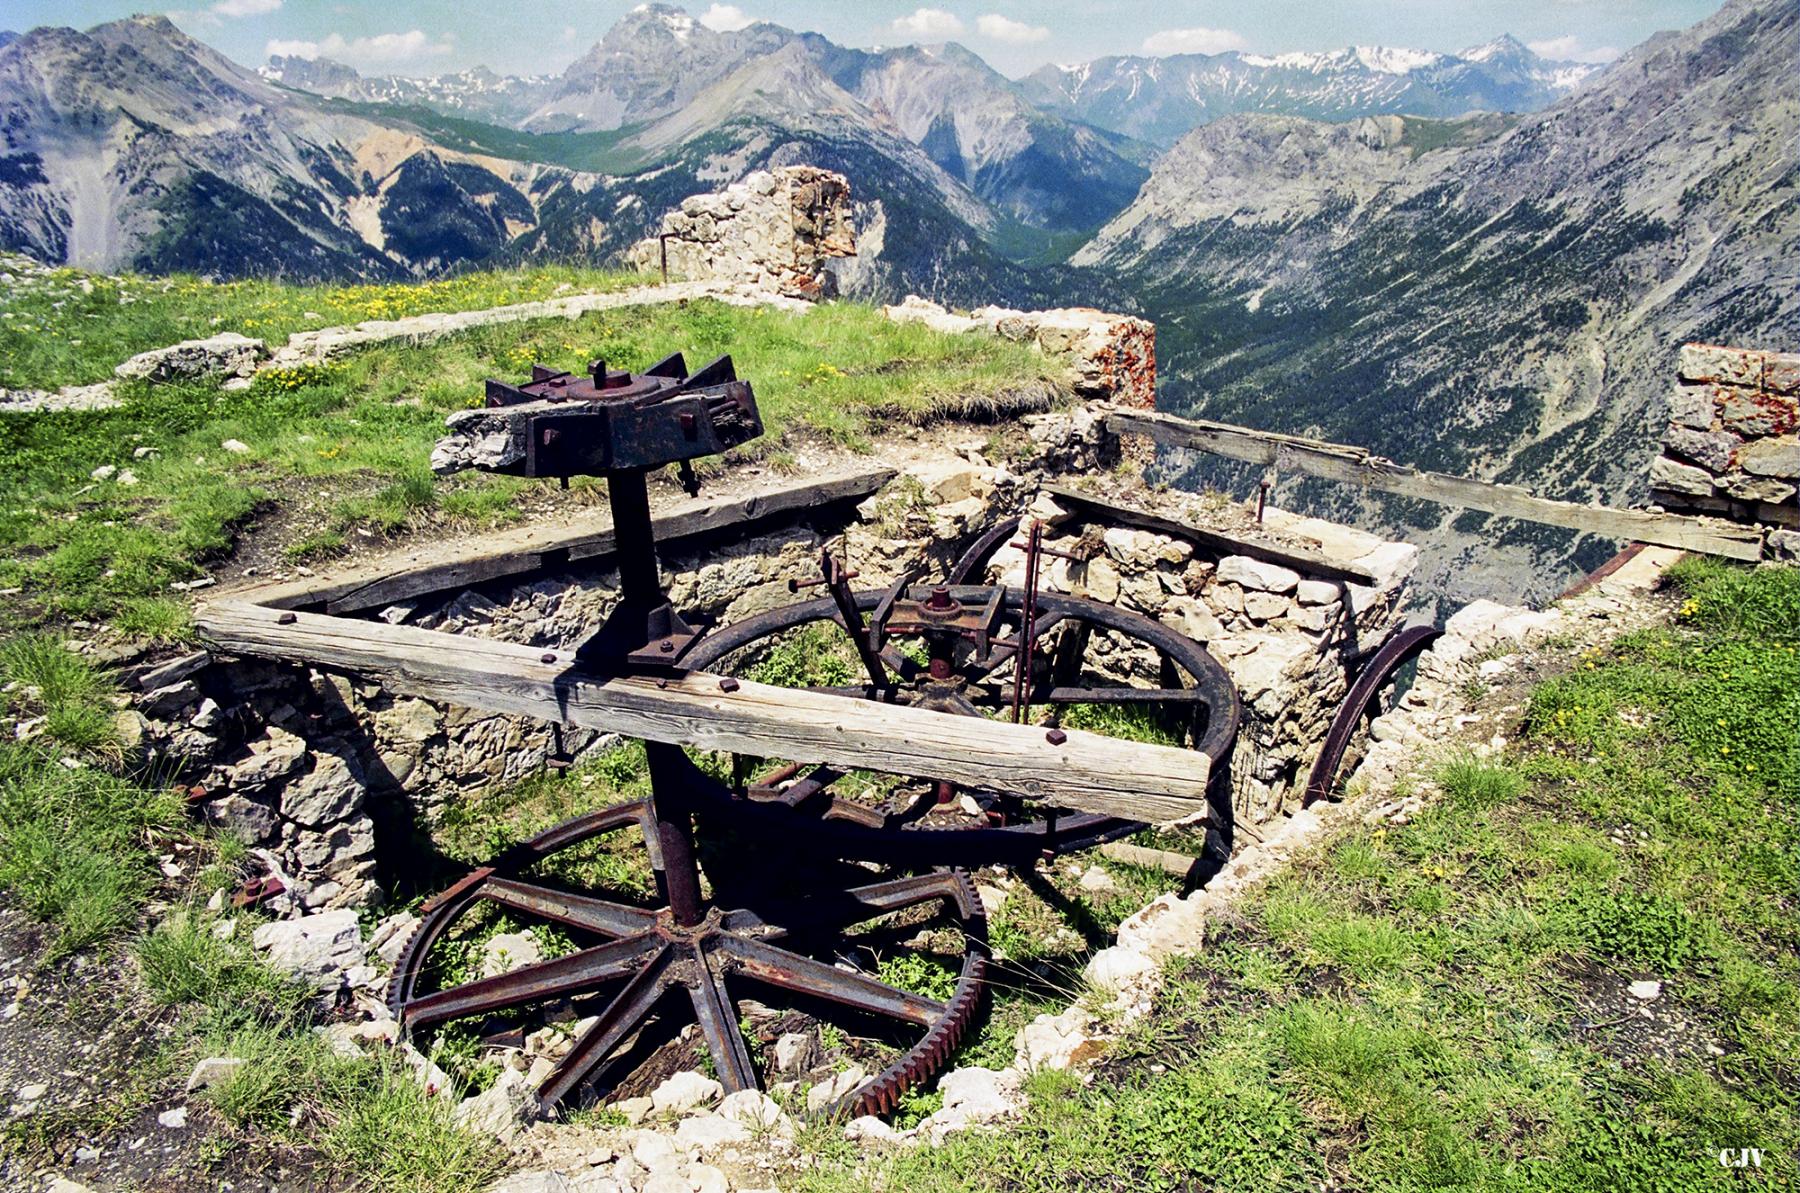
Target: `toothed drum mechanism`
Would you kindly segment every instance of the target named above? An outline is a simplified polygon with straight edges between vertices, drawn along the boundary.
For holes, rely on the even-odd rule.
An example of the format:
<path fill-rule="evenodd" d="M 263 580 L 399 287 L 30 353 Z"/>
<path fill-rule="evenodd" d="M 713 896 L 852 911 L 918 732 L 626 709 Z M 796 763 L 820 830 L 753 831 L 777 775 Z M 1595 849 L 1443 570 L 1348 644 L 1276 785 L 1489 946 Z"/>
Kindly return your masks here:
<path fill-rule="evenodd" d="M 694 1025 L 725 1091 L 761 1088 L 768 1073 L 744 1033 L 812 1021 L 836 1023 L 880 1058 L 879 1072 L 820 1111 L 842 1117 L 892 1111 L 903 1091 L 938 1071 L 969 1029 L 981 1003 L 989 957 L 983 908 L 965 866 L 1021 865 L 1128 834 L 1143 826 L 1099 815 L 1067 813 L 923 776 L 879 776 L 733 756 L 721 760 L 647 742 L 648 797 L 590 811 L 502 853 L 429 901 L 397 964 L 388 999 L 404 1029 L 420 1038 L 447 1028 L 518 1037 L 536 1022 L 575 1022 L 574 1039 L 537 1090 L 543 1109 L 605 1094 Z M 613 512 L 621 593 L 614 611 L 577 653 L 582 665 L 605 673 L 666 678 L 691 669 L 822 691 L 846 698 L 1045 725 L 1054 742 L 1064 713 L 1076 706 L 1128 707 L 1150 717 L 1224 770 L 1240 719 L 1236 692 L 1224 670 L 1200 645 L 1154 621 L 1098 602 L 1036 591 L 1042 528 L 1009 520 L 981 536 L 942 581 L 857 591 L 849 571 L 826 551 L 815 584 L 827 594 L 700 634 L 673 608 L 660 584 L 646 486 L 648 472 L 675 463 L 692 492 L 691 461 L 749 441 L 762 433 L 753 393 L 725 356 L 690 375 L 678 354 L 637 375 L 594 364 L 584 376 L 536 367 L 526 384 L 487 383 L 488 406 L 506 407 L 525 437 L 524 452 L 496 470 L 531 477 L 603 476 Z M 482 976 L 469 945 L 500 915 L 553 928 L 570 946 L 553 958 Z M 1154 686 L 1122 686 L 1089 665 L 1095 650 L 1152 652 L 1161 669 Z M 1028 565 L 1023 589 L 979 584 L 991 556 L 1019 535 Z"/>

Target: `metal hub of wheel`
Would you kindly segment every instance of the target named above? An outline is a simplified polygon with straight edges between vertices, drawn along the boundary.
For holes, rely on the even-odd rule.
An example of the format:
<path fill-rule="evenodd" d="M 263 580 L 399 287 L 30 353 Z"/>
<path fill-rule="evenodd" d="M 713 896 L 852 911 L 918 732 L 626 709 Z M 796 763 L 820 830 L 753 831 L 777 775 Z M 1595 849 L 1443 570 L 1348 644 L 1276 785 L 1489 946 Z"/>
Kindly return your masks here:
<path fill-rule="evenodd" d="M 537 873 L 576 849 L 633 829 L 640 829 L 659 888 L 669 885 L 654 844 L 660 839 L 651 801 L 637 801 L 590 813 L 545 832 L 470 874 L 427 904 L 420 924 L 401 952 L 389 990 L 389 1005 L 400 1024 L 415 1036 L 454 1021 L 482 1022 L 498 1015 L 529 1024 L 547 1007 L 593 1017 L 537 1091 L 545 1111 L 591 1083 L 605 1085 L 645 1031 L 696 1023 L 717 1077 L 728 1092 L 760 1087 L 761 1078 L 741 1030 L 740 1001 L 753 994 L 764 1003 L 783 999 L 827 1020 L 838 1010 L 860 1031 L 900 1041 L 897 1054 L 876 1077 L 839 1098 L 823 1113 L 846 1117 L 890 1111 L 907 1087 L 935 1070 L 960 1041 L 977 1008 L 986 964 L 985 921 L 968 874 L 947 868 L 786 897 L 753 894 L 739 907 L 722 888 L 692 923 L 665 901 L 575 890 Z M 524 922 L 555 925 L 576 943 L 575 951 L 493 976 L 445 983 L 461 935 L 492 909 Z M 896 987 L 844 959 L 869 950 L 846 947 L 896 923 L 916 938 L 924 927 L 954 941 L 954 986 L 943 1001 Z M 892 941 L 884 955 L 918 951 L 918 942 Z"/>

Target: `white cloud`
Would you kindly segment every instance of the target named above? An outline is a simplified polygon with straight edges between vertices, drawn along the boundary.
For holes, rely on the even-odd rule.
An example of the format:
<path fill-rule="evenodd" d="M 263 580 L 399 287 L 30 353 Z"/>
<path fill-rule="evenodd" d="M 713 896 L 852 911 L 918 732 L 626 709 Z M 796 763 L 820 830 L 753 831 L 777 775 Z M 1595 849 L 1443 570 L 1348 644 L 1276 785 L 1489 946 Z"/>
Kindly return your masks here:
<path fill-rule="evenodd" d="M 731 32 L 743 29 L 757 20 L 735 5 L 715 3 L 698 18 L 702 25 L 717 32 Z"/>
<path fill-rule="evenodd" d="M 1246 39 L 1234 31 L 1201 27 L 1163 30 L 1147 36 L 1142 44 L 1142 51 L 1149 55 L 1200 54 L 1215 54 L 1248 48 Z"/>
<path fill-rule="evenodd" d="M 891 24 L 894 31 L 908 37 L 933 41 L 961 35 L 965 28 L 961 20 L 953 14 L 945 10 L 921 7 L 911 14 L 897 19 Z"/>
<path fill-rule="evenodd" d="M 1016 44 L 1025 44 L 1046 40 L 1050 35 L 1049 29 L 1041 26 L 1034 26 L 1007 18 L 998 14 L 986 14 L 977 18 L 977 29 L 983 35 L 998 41 Z"/>
<path fill-rule="evenodd" d="M 233 18 L 264 15 L 282 8 L 283 0 L 221 0 L 211 6 L 207 11 L 219 17 Z"/>
<path fill-rule="evenodd" d="M 416 29 L 401 33 L 388 33 L 348 39 L 335 32 L 320 41 L 272 39 L 266 43 L 265 52 L 268 56 L 282 55 L 308 59 L 327 57 L 361 68 L 401 65 L 452 53 L 453 47 L 448 38 L 433 38 L 420 30 Z"/>
<path fill-rule="evenodd" d="M 1610 62 L 1619 57 L 1622 51 L 1616 47 L 1604 46 L 1583 50 L 1576 35 L 1566 35 L 1561 37 L 1528 42 L 1528 49 L 1545 58 L 1558 61 L 1569 61 L 1600 64 Z"/>

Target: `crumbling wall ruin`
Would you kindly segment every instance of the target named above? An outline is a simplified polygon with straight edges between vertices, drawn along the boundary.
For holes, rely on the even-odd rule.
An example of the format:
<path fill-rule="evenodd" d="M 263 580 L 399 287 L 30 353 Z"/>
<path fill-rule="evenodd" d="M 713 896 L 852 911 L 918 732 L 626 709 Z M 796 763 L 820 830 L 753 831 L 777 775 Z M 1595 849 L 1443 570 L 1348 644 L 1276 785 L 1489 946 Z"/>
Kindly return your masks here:
<path fill-rule="evenodd" d="M 981 307 L 964 316 L 916 295 L 909 295 L 900 304 L 884 307 L 884 313 L 893 321 L 919 323 L 935 330 L 954 334 L 985 333 L 1015 342 L 1031 344 L 1066 366 L 1068 383 L 1080 397 L 1132 408 L 1154 409 L 1156 389 L 1155 324 L 1141 318 L 1084 307 L 1027 312 L 995 306 Z"/>
<path fill-rule="evenodd" d="M 1679 374 L 1670 405 L 1670 421 L 1663 436 L 1662 453 L 1653 463 L 1649 479 L 1653 498 L 1670 511 L 1712 515 L 1770 526 L 1768 549 L 1775 557 L 1800 560 L 1800 386 L 1800 354 L 1768 352 L 1690 343 L 1681 349 Z"/>
<path fill-rule="evenodd" d="M 788 166 L 769 171 L 757 171 L 720 192 L 690 196 L 663 219 L 658 233 L 634 245 L 627 256 L 635 267 L 646 272 L 662 272 L 694 281 L 715 281 L 767 289 L 795 298 L 818 299 L 836 294 L 836 280 L 828 262 L 857 252 L 848 181 L 843 175 L 811 166 Z"/>

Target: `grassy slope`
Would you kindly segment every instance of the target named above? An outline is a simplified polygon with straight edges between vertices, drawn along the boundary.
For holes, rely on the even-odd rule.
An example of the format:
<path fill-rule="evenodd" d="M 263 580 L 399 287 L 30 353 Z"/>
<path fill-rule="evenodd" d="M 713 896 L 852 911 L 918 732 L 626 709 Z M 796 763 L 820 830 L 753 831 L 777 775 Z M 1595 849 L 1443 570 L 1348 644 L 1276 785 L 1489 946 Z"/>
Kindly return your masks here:
<path fill-rule="evenodd" d="M 1696 562 L 1679 576 L 1691 593 L 1680 627 L 1635 634 L 1532 693 L 1521 740 L 1501 761 L 1452 763 L 1438 776 L 1445 797 L 1407 826 L 1359 829 L 1273 883 L 1199 954 L 1175 966 L 1156 1013 L 1133 1032 L 1090 1087 L 1055 1073 L 1034 1079 L 1034 1101 L 1021 1128 L 873 1162 L 846 1150 L 811 1186 L 937 1189 L 1366 1189 L 1667 1190 L 1717 1186 L 1794 1187 L 1800 1132 L 1795 1057 L 1800 1051 L 1800 978 L 1795 815 L 1800 796 L 1800 571 L 1746 574 Z M 1759 1171 L 1722 1168 L 1720 1150 L 1762 1149 Z M 1632 979 L 1662 980 L 1662 997 L 1646 1005 L 1623 992 Z"/>
<path fill-rule="evenodd" d="M 516 519 L 520 497 L 548 494 L 545 486 L 479 474 L 434 482 L 426 462 L 448 412 L 479 402 L 483 378 L 525 376 L 532 362 L 579 370 L 593 357 L 639 369 L 680 348 L 694 367 L 726 351 L 755 386 L 768 433 L 748 450 L 782 460 L 783 445 L 816 436 L 858 449 L 889 423 L 916 424 L 947 412 L 977 410 L 994 394 L 1043 376 L 1044 360 L 1026 348 L 983 337 L 950 336 L 888 321 L 872 308 L 843 302 L 795 315 L 702 302 L 689 305 L 625 308 L 584 317 L 488 327 L 428 346 L 375 347 L 327 367 L 265 372 L 248 391 L 227 392 L 214 383 L 121 386 L 124 407 L 106 411 L 5 416 L 0 426 L 0 580 L 0 587 L 22 586 L 35 615 L 123 617 L 122 629 L 153 636 L 181 622 L 169 599 L 169 584 L 202 575 L 207 563 L 230 553 L 248 525 L 278 519 L 297 526 L 285 544 L 295 561 L 330 556 L 352 533 L 378 538 L 428 526 L 449 533 Z M 303 309 L 404 314 L 445 295 L 451 305 L 478 305 L 477 296 L 529 297 L 565 271 L 526 275 L 477 275 L 445 286 L 359 287 L 328 291 L 260 283 L 197 289 L 230 312 L 222 326 L 247 327 Z M 35 334 L 62 339 L 88 312 L 67 304 Z M 186 300 L 179 289 L 145 303 L 163 313 L 147 325 L 161 329 Z M 92 469 L 108 464 L 131 472 L 135 485 L 90 480 Z M 592 502 L 600 491 L 579 485 L 571 500 Z M 136 324 L 108 332 L 126 339 L 145 333 Z M 222 450 L 225 440 L 237 440 L 247 451 Z M 65 362 L 74 377 L 93 366 Z"/>
<path fill-rule="evenodd" d="M 542 266 L 526 269 L 473 273 L 413 284 L 297 285 L 268 280 L 212 281 L 188 275 L 168 277 L 88 274 L 69 268 L 33 274 L 0 292 L 0 389 L 50 389 L 111 379 L 114 366 L 136 353 L 190 339 L 234 331 L 279 346 L 293 332 L 424 313 L 471 310 L 551 298 L 561 290 L 607 291 L 644 283 L 643 275 L 564 266 Z"/>

